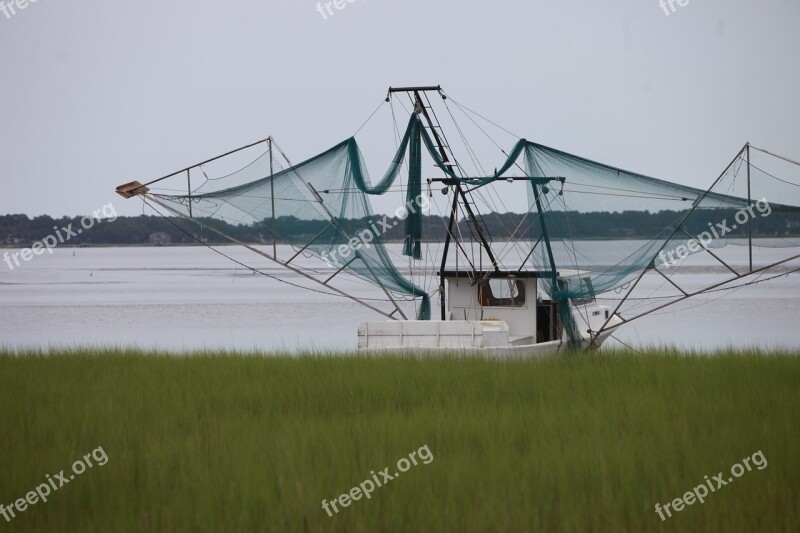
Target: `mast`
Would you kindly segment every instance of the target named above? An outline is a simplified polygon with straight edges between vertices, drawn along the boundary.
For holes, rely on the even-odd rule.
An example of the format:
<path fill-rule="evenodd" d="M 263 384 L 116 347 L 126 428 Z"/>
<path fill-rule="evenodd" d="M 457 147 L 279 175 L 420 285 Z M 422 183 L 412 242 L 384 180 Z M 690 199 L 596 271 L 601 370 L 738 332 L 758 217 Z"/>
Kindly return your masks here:
<path fill-rule="evenodd" d="M 471 205 L 460 180 L 449 179 L 432 180 L 442 182 L 453 191 L 453 201 L 449 216 L 447 233 L 445 237 L 444 250 L 441 263 L 439 277 L 439 286 L 441 313 L 442 320 L 446 320 L 445 287 L 444 273 L 451 240 L 458 240 L 453 233 L 454 227 L 457 223 L 459 199 L 463 201 L 463 207 L 470 223 L 474 228 L 482 247 L 486 252 L 495 271 L 499 272 L 499 265 L 496 257 Z M 442 92 L 441 86 L 425 86 L 389 88 L 389 99 L 393 93 L 406 93 L 412 100 L 414 112 L 423 117 L 425 126 L 430 132 L 435 142 L 435 146 L 444 165 L 454 171 L 459 166 L 455 160 L 448 152 L 450 148 L 441 126 L 431 106 L 426 106 L 421 95 L 430 92 L 437 92 L 442 99 L 447 99 Z"/>
<path fill-rule="evenodd" d="M 494 273 L 501 273 L 501 266 L 496 255 L 492 249 L 486 229 L 481 223 L 468 195 L 473 189 L 464 189 L 465 180 L 476 179 L 462 176 L 455 178 L 449 176 L 444 178 L 430 178 L 429 182 L 441 182 L 454 194 L 450 210 L 439 274 L 439 286 L 441 319 L 446 321 L 445 268 L 452 241 L 463 251 L 462 247 L 454 230 L 458 222 L 459 205 L 461 205 L 472 228 L 480 243 L 481 251 L 485 251 L 490 261 Z M 427 86 L 390 88 L 387 100 L 395 93 L 406 93 L 411 100 L 415 112 L 424 119 L 424 125 L 430 132 L 443 165 L 449 168 L 454 175 L 459 166 L 451 152 L 447 139 L 431 105 L 425 105 L 423 98 L 430 103 L 426 93 L 437 92 L 443 101 L 447 98 L 440 86 Z M 554 181 L 564 183 L 565 177 L 537 177 L 523 176 L 503 179 L 506 181 L 529 181 L 533 189 L 536 206 L 543 235 L 540 240 L 544 241 L 550 265 L 550 272 L 555 286 L 558 273 L 544 217 L 540 187 Z M 480 270 L 470 263 L 476 279 L 483 275 Z"/>

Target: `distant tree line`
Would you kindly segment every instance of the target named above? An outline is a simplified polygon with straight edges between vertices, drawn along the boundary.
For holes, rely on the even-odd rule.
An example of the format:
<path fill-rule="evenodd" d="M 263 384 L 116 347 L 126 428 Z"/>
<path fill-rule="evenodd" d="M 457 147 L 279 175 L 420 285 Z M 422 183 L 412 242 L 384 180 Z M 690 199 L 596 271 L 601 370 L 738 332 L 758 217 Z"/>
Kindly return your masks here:
<path fill-rule="evenodd" d="M 195 219 L 195 223 L 174 218 L 142 215 L 130 217 L 121 216 L 112 221 L 97 222 L 92 228 L 70 238 L 69 245 L 110 245 L 189 244 L 198 242 L 219 243 L 228 242 L 210 227 L 246 243 L 272 243 L 273 225 L 280 242 L 308 242 L 325 230 L 330 222 L 323 219 L 305 220 L 287 216 L 250 225 L 235 225 L 212 219 Z M 544 223 L 550 238 L 583 239 L 650 239 L 668 232 L 682 217 L 682 213 L 675 211 L 648 212 L 638 211 L 619 212 L 554 212 L 545 214 Z M 46 215 L 30 218 L 26 215 L 0 215 L 0 245 L 27 246 L 71 224 L 73 229 L 81 228 L 80 217 L 53 218 Z M 513 234 L 515 238 L 538 237 L 542 232 L 538 214 L 490 213 L 479 218 L 480 231 L 494 240 L 504 240 Z M 773 211 L 767 217 L 757 211 L 752 219 L 752 234 L 757 237 L 777 237 L 800 236 L 800 212 L 783 212 Z M 713 211 L 698 211 L 685 221 L 684 229 L 695 235 L 710 229 L 708 225 L 725 224 L 728 238 L 748 236 L 750 222 L 738 225 L 735 220 L 736 210 L 718 209 Z M 404 222 L 398 218 L 375 215 L 368 220 L 340 220 L 339 225 L 348 233 L 354 235 L 370 224 L 387 241 L 402 241 L 404 236 Z M 423 240 L 442 241 L 447 233 L 447 218 L 426 215 L 423 219 Z M 474 226 L 461 218 L 457 229 L 465 240 L 477 236 Z"/>

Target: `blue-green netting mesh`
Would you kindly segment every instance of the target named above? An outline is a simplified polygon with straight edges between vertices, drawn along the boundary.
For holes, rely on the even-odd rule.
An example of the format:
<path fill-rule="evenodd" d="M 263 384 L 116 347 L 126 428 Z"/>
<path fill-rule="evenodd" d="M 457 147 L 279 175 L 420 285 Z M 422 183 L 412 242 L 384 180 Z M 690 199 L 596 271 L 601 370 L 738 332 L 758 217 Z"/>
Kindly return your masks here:
<path fill-rule="evenodd" d="M 334 267 L 340 268 L 393 292 L 422 298 L 417 317 L 421 320 L 430 320 L 430 296 L 400 274 L 388 254 L 381 236 L 381 229 L 375 223 L 368 196 L 386 193 L 399 176 L 405 161 L 409 160 L 405 254 L 419 260 L 422 222 L 421 200 L 420 120 L 413 116 L 395 157 L 382 179 L 375 185 L 371 185 L 356 139 L 351 138 L 302 163 L 270 174 L 267 153 L 236 175 L 226 176 L 226 181 L 245 182 L 241 185 L 211 192 L 203 192 L 202 188 L 191 195 L 153 195 L 180 215 L 189 216 L 189 203 L 194 218 L 210 218 L 245 224 L 261 225 L 267 234 L 273 232 L 280 239 L 318 256 Z M 304 221 L 312 230 L 307 234 L 297 234 L 296 220 Z"/>
<path fill-rule="evenodd" d="M 731 239 L 744 237 L 750 223 L 762 236 L 768 224 L 776 229 L 774 239 L 756 241 L 756 245 L 795 247 L 799 243 L 788 237 L 791 222 L 800 212 L 800 193 L 798 168 L 790 169 L 794 174 L 793 181 L 777 180 L 751 165 L 749 180 L 746 161 L 747 153 L 743 151 L 709 192 L 652 178 L 575 156 L 534 143 L 525 143 L 525 167 L 530 176 L 562 176 L 566 178 L 564 185 L 532 185 L 539 188 L 545 213 L 545 225 L 550 233 L 557 265 L 561 268 L 572 268 L 591 272 L 591 285 L 565 286 L 567 297 L 578 298 L 615 289 L 625 284 L 644 269 L 668 265 L 680 256 L 698 253 L 714 246 L 721 246 Z M 609 254 L 609 242 L 577 241 L 570 238 L 570 219 L 575 213 L 600 212 L 644 212 L 663 215 L 660 226 L 653 229 L 642 238 L 642 228 L 637 228 L 638 240 L 618 240 Z M 539 266 L 548 264 L 545 254 L 534 255 Z M 682 248 L 690 248 L 686 254 Z"/>
<path fill-rule="evenodd" d="M 800 166 L 756 150 L 744 149 L 708 192 L 627 171 L 521 139 L 493 176 L 463 177 L 443 162 L 434 143 L 417 115 L 413 113 L 395 156 L 379 183 L 372 185 L 354 137 L 292 168 L 281 168 L 270 177 L 266 154 L 225 181 L 243 184 L 214 191 L 212 182 L 191 194 L 193 217 L 208 217 L 264 226 L 265 231 L 323 258 L 327 262 L 393 292 L 422 298 L 418 318 L 430 319 L 430 296 L 399 273 L 387 252 L 373 218 L 368 196 L 385 194 L 399 177 L 405 163 L 408 169 L 406 201 L 411 208 L 405 221 L 404 254 L 419 260 L 422 235 L 421 187 L 422 147 L 444 175 L 470 186 L 492 186 L 492 182 L 510 177 L 564 178 L 548 182 L 532 181 L 528 187 L 531 225 L 529 237 L 534 248 L 527 267 L 546 272 L 572 270 L 584 271 L 584 275 L 558 281 L 551 275 L 543 278 L 545 292 L 562 304 L 562 319 L 571 340 L 580 337 L 572 330 L 568 302 L 622 287 L 646 269 L 670 265 L 673 260 L 730 243 L 741 243 L 751 231 L 772 237 L 754 244 L 779 247 L 800 244 L 788 236 L 793 224 L 800 222 Z M 572 239 L 573 224 L 579 223 L 578 213 L 647 213 L 661 221 L 649 231 L 637 227 L 637 239 L 620 239 L 612 242 Z M 160 195 L 155 196 L 181 214 L 188 215 L 189 195 Z M 307 235 L 282 230 L 282 224 L 299 220 L 317 222 Z M 543 239 L 545 233 L 551 245 L 552 260 Z M 608 227 L 610 233 L 619 230 L 622 237 L 624 228 Z M 354 252 L 347 243 L 360 243 Z M 346 231 L 340 221 L 349 220 Z M 497 241 L 509 236 L 493 235 Z"/>
<path fill-rule="evenodd" d="M 569 301 L 587 298 L 625 286 L 644 271 L 658 267 L 667 267 L 691 255 L 729 244 L 751 244 L 755 247 L 781 247 L 798 248 L 800 239 L 793 238 L 800 223 L 800 164 L 746 146 L 708 191 L 653 178 L 594 161 L 522 139 L 514 147 L 504 164 L 491 176 L 462 179 L 466 184 L 478 186 L 522 174 L 530 178 L 564 178 L 546 183 L 530 181 L 529 204 L 533 221 L 529 236 L 534 246 L 529 267 L 542 271 L 579 270 L 583 275 L 557 280 L 555 276 L 543 277 L 545 291 L 559 303 L 560 314 L 570 342 L 577 343 L 580 336 L 569 308 Z M 636 227 L 637 238 L 599 241 L 572 239 L 573 224 L 580 220 L 579 213 L 648 213 L 660 222 L 649 231 Z M 439 157 L 431 140 L 423 130 L 423 138 L 430 154 L 441 171 L 453 179 L 459 178 Z M 608 234 L 617 230 L 623 238 L 625 228 L 608 227 Z M 751 233 L 769 238 L 749 240 Z"/>
<path fill-rule="evenodd" d="M 760 153 L 745 148 L 709 191 L 663 181 L 592 161 L 533 143 L 525 143 L 525 169 L 530 176 L 562 176 L 567 179 L 562 187 L 537 185 L 545 212 L 544 223 L 550 234 L 556 266 L 589 272 L 590 276 L 571 278 L 548 291 L 560 302 L 588 297 L 622 287 L 646 270 L 659 267 L 664 270 L 689 255 L 720 247 L 731 242 L 744 243 L 751 230 L 758 235 L 772 235 L 770 239 L 753 240 L 755 246 L 780 247 L 798 247 L 798 240 L 790 238 L 792 221 L 798 221 L 800 210 L 800 168 L 769 157 L 760 158 L 757 166 L 754 161 Z M 621 239 L 611 243 L 570 239 L 571 223 L 577 213 L 597 212 L 648 213 L 659 216 L 660 223 L 648 232 L 642 228 L 636 228 L 637 240 Z M 572 318 L 563 304 L 561 315 L 571 341 L 578 337 Z M 537 268 L 544 268 L 549 261 L 543 248 L 532 258 Z M 782 179 L 763 168 L 771 165 L 787 179 Z M 534 230 L 534 235 L 541 235 L 540 227 Z"/>

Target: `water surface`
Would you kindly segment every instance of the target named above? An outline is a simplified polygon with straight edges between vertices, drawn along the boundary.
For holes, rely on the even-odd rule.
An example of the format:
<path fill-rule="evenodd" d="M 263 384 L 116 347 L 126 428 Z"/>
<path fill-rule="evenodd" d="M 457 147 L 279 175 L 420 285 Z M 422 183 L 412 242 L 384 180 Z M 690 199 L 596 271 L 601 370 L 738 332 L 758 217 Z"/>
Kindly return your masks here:
<path fill-rule="evenodd" d="M 0 263 L 0 344 L 7 347 L 128 346 L 177 350 L 196 349 L 289 350 L 350 350 L 356 347 L 356 327 L 364 320 L 379 320 L 383 317 L 345 298 L 304 291 L 246 270 L 204 247 L 129 247 L 121 248 L 59 248 L 52 253 L 36 257 L 12 271 Z M 800 274 L 795 273 L 766 283 L 733 291 L 698 297 L 627 325 L 615 335 L 622 341 L 636 347 L 664 344 L 703 349 L 756 346 L 800 349 Z M 707 255 L 698 258 L 678 276 L 689 285 L 700 286 L 722 278 L 726 269 Z M 224 251 L 269 274 L 277 275 L 293 283 L 305 283 L 300 276 L 288 275 L 267 260 L 233 247 L 222 247 Z M 340 278 L 341 286 L 361 297 L 381 299 L 384 294 L 358 280 Z M 664 295 L 670 288 L 662 278 L 651 277 L 640 284 L 641 297 Z M 728 246 L 736 264 L 747 264 L 747 248 Z M 786 250 L 767 250 L 761 260 L 785 256 Z M 299 256 L 299 264 L 317 267 L 320 262 Z M 430 289 L 435 281 L 416 279 Z M 410 304 L 404 304 L 403 311 L 413 314 Z M 632 304 L 644 306 L 653 304 L 631 300 Z M 399 251 L 398 245 L 390 245 L 394 253 Z M 620 298 L 614 292 L 606 297 Z M 434 311 L 439 303 L 434 297 Z"/>

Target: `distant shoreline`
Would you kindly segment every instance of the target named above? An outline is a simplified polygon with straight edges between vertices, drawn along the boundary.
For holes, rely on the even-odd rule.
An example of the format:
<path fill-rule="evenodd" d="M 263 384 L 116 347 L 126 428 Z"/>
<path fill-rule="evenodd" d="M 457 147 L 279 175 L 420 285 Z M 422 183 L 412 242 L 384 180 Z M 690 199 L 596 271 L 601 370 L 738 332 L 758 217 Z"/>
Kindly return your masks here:
<path fill-rule="evenodd" d="M 181 248 L 213 246 L 218 247 L 239 247 L 239 244 L 223 241 L 218 242 L 198 243 L 194 242 L 158 244 L 146 243 L 99 243 L 63 244 L 58 248 Z M 571 239 L 571 242 L 605 242 L 648 241 L 643 237 L 584 237 Z M 768 240 L 792 238 L 800 239 L 800 235 L 775 237 L 776 236 L 758 236 L 754 235 L 752 240 Z M 26 245 L 21 243 L 15 244 L 0 244 L 0 249 L 22 249 L 29 248 L 33 243 Z M 244 242 L 250 246 L 272 246 L 272 242 Z M 403 244 L 403 240 L 394 239 L 382 241 L 386 244 Z M 730 241 L 747 241 L 746 236 L 726 239 Z M 422 240 L 422 244 L 433 244 L 441 242 L 437 240 Z M 277 245 L 292 245 L 293 243 L 277 241 Z M 507 242 L 502 240 L 495 240 L 496 243 Z"/>
<path fill-rule="evenodd" d="M 271 245 L 273 232 L 279 236 L 279 242 L 306 244 L 326 230 L 326 220 L 307 220 L 288 215 L 251 224 L 233 224 L 210 218 L 196 218 L 191 221 L 147 215 L 115 217 L 89 227 L 83 227 L 81 218 L 38 216 L 32 219 L 25 214 L 0 215 L 0 248 L 28 248 L 41 239 L 58 237 L 60 246 L 185 246 L 199 243 L 218 244 L 226 241 L 221 234 L 251 245 Z M 663 238 L 681 217 L 678 211 L 628 211 L 624 212 L 553 212 L 546 215 L 544 220 L 550 240 L 589 241 L 651 241 Z M 480 218 L 483 232 L 498 241 L 512 237 L 510 228 L 515 228 L 512 240 L 536 239 L 542 230 L 540 220 L 530 220 L 525 213 L 487 213 Z M 383 243 L 402 243 L 405 238 L 405 225 L 402 219 L 379 214 L 362 219 L 339 219 L 338 224 L 346 235 L 356 235 L 370 224 L 380 223 Z M 751 228 L 754 238 L 800 238 L 800 213 L 775 213 L 771 217 L 754 220 Z M 422 242 L 443 243 L 447 234 L 447 221 L 440 216 L 427 215 L 422 218 Z M 743 225 L 725 234 L 728 239 L 748 238 L 748 226 Z M 687 232 L 698 235 L 707 230 L 705 223 L 689 222 L 683 227 Z M 460 220 L 456 231 L 463 236 L 472 235 L 472 227 L 464 220 Z M 721 220 L 733 218 L 733 214 L 723 210 L 719 214 Z"/>

